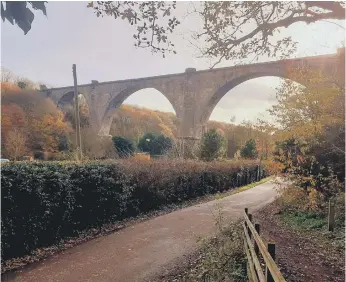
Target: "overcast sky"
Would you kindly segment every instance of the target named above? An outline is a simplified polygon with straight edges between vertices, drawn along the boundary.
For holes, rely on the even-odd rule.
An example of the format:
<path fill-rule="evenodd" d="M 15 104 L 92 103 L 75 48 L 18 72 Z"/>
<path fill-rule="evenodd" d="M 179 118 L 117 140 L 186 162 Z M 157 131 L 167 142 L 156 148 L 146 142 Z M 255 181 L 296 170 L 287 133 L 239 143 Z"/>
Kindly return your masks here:
<path fill-rule="evenodd" d="M 26 36 L 17 26 L 13 26 L 7 21 L 1 24 L 1 65 L 11 70 L 15 73 L 35 81 L 55 86 L 55 87 L 73 85 L 72 72 L 72 64 L 77 64 L 78 78 L 78 84 L 88 83 L 92 80 L 107 81 L 184 72 L 185 68 L 192 67 L 199 69 L 207 69 L 210 65 L 208 60 L 196 58 L 196 52 L 185 38 L 190 35 L 187 30 L 197 27 L 199 22 L 191 19 L 183 24 L 174 38 L 174 42 L 177 47 L 178 55 L 169 55 L 164 59 L 159 55 L 152 54 L 148 49 L 136 49 L 133 45 L 133 29 L 126 21 L 116 20 L 110 17 L 97 18 L 91 8 L 86 8 L 87 2 L 48 2 L 47 7 L 48 17 L 43 16 L 41 12 L 36 12 L 31 31 Z M 279 78 L 265 78 L 253 79 L 238 86 L 225 95 L 213 112 L 211 119 L 227 122 L 234 114 L 238 122 L 244 119 L 253 120 L 273 103 L 274 88 L 279 84 Z M 295 57 L 334 53 L 343 40 L 345 30 L 331 23 L 322 22 L 309 25 L 298 23 L 283 31 L 286 34 L 292 35 L 299 43 Z M 127 99 L 126 103 L 167 111 L 173 111 L 172 107 L 161 93 L 150 89 L 137 92 Z M 253 89 L 257 89 L 261 93 L 260 97 L 254 97 Z M 226 61 L 219 66 L 232 66 L 234 62 Z M 179 7 L 185 3 L 178 3 Z"/>

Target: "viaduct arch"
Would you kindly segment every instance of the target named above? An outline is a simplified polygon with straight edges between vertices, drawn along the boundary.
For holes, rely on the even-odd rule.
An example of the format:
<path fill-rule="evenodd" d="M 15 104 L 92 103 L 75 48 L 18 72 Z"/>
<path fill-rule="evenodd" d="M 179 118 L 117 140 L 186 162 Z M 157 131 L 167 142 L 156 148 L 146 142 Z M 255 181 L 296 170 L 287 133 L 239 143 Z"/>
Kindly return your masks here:
<path fill-rule="evenodd" d="M 175 111 L 177 116 L 181 121 L 180 138 L 189 139 L 200 139 L 203 126 L 207 121 L 216 105 L 225 94 L 234 87 L 245 81 L 255 78 L 266 76 L 275 76 L 284 78 L 288 78 L 291 70 L 306 67 L 310 69 L 323 72 L 328 76 L 332 73 L 336 66 L 344 65 L 345 55 L 345 48 L 340 48 L 336 54 L 332 54 L 275 61 L 197 71 L 194 69 L 188 69 L 183 73 L 164 75 L 151 77 L 105 82 L 100 82 L 94 81 L 90 84 L 79 85 L 78 90 L 85 98 L 89 108 L 91 126 L 101 135 L 108 135 L 111 123 L 113 118 L 114 110 L 122 104 L 124 100 L 138 90 L 149 88 L 153 88 L 161 92 L 171 103 Z M 64 102 L 64 95 L 72 91 L 73 93 L 73 86 L 55 88 L 44 90 L 47 96 L 51 98 L 57 104 Z M 304 85 L 304 81 L 295 81 Z"/>

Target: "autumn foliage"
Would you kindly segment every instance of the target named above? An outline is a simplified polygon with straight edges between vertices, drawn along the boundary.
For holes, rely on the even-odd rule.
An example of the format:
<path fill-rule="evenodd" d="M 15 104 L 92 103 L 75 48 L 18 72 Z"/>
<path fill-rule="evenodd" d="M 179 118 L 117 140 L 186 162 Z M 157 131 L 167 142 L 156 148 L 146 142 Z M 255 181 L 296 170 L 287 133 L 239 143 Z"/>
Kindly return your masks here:
<path fill-rule="evenodd" d="M 295 182 L 307 191 L 310 187 L 328 198 L 343 190 L 345 174 L 345 98 L 344 63 L 340 66 L 335 66 L 335 70 L 330 72 L 327 78 L 325 74 L 307 69 L 300 69 L 293 71 L 290 77 L 294 80 L 298 75 L 301 80 L 305 81 L 304 86 L 293 83 L 292 80 L 286 80 L 278 90 L 277 96 L 278 100 L 270 111 L 278 126 L 275 134 L 276 142 L 276 148 L 274 152 L 275 160 L 282 165 L 283 172 L 293 176 Z"/>
<path fill-rule="evenodd" d="M 68 135 L 71 130 L 69 124 L 65 122 L 64 115 L 49 98 L 44 97 L 41 93 L 34 91 L 23 90 L 15 86 L 8 83 L 1 83 L 1 99 L 2 103 L 1 108 L 1 117 L 2 155 L 12 159 L 17 159 L 26 154 L 33 155 L 35 151 L 56 152 L 64 150 L 68 150 Z"/>

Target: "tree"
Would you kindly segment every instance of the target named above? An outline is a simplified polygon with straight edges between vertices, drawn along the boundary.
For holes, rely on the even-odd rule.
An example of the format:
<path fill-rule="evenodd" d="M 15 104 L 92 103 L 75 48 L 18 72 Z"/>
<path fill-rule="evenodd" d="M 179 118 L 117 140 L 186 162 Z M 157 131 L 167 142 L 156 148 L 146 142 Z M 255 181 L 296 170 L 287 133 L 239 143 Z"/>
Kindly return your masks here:
<path fill-rule="evenodd" d="M 138 143 L 138 149 L 139 149 L 143 152 L 151 153 L 153 150 L 153 146 L 152 144 L 155 140 L 155 135 L 151 133 L 145 133 L 140 139 Z"/>
<path fill-rule="evenodd" d="M 143 152 L 146 152 L 152 155 L 162 155 L 168 153 L 173 147 L 173 140 L 169 137 L 162 134 L 160 135 L 155 135 L 151 133 L 147 133 L 141 137 L 138 144 L 138 148 Z"/>
<path fill-rule="evenodd" d="M 90 126 L 90 117 L 88 107 L 86 103 L 80 102 L 82 103 L 79 103 L 80 126 L 82 128 L 86 128 Z M 63 111 L 65 116 L 65 120 L 69 122 L 73 128 L 76 128 L 75 123 L 75 109 L 73 104 L 67 104 L 63 107 Z"/>
<path fill-rule="evenodd" d="M 112 139 L 107 136 L 100 136 L 94 132 L 92 128 L 82 128 L 81 131 L 82 138 L 82 142 L 83 158 L 86 159 L 107 159 L 116 158 L 117 155 Z M 73 148 L 75 148 L 76 136 L 75 131 L 71 135 L 71 140 L 73 144 Z"/>
<path fill-rule="evenodd" d="M 227 142 L 225 137 L 222 134 L 218 133 L 216 129 L 211 129 L 206 132 L 202 137 L 201 146 L 201 159 L 205 161 L 210 161 L 222 158 L 225 156 L 227 146 Z"/>
<path fill-rule="evenodd" d="M 26 127 L 27 123 L 26 119 L 25 114 L 21 107 L 20 107 L 15 104 L 10 104 L 8 105 L 1 105 L 1 142 L 1 147 L 3 151 L 6 151 L 5 146 L 7 138 L 10 132 L 14 129 L 20 130 L 22 132 Z"/>
<path fill-rule="evenodd" d="M 5 152 L 9 159 L 17 160 L 28 152 L 27 143 L 27 138 L 26 136 L 22 131 L 17 129 L 14 129 L 7 133 L 5 144 Z"/>
<path fill-rule="evenodd" d="M 46 15 L 46 9 L 45 4 L 48 1 L 18 1 L 14 2 L 10 1 L 1 1 L 1 15 L 3 22 L 7 20 L 13 25 L 15 24 L 24 31 L 24 34 L 26 34 L 30 31 L 32 22 L 33 22 L 35 16 L 31 9 L 27 6 L 31 5 L 32 10 L 41 10 L 44 15 Z"/>
<path fill-rule="evenodd" d="M 10 70 L 2 66 L 1 67 L 1 80 L 2 84 L 4 82 L 9 83 L 13 82 L 13 80 L 15 76 Z M 3 92 L 3 89 L 2 90 Z"/>
<path fill-rule="evenodd" d="M 287 2 L 263 1 L 207 1 L 194 6 L 193 10 L 188 12 L 188 17 L 197 16 L 203 21 L 202 32 L 195 32 L 194 37 L 197 42 L 204 42 L 204 47 L 200 50 L 203 56 L 217 59 L 213 67 L 222 60 L 240 59 L 253 57 L 257 59 L 259 55 L 266 55 L 270 57 L 288 57 L 295 49 L 297 43 L 290 37 L 274 37 L 280 30 L 298 22 L 303 22 L 309 24 L 321 21 L 345 19 L 345 6 L 343 2 L 325 1 L 291 1 Z M 106 15 L 127 20 L 136 27 L 136 32 L 133 36 L 137 47 L 149 48 L 155 52 L 174 52 L 173 45 L 168 37 L 180 22 L 173 15 L 177 4 L 168 2 L 118 2 L 106 2 L 98 1 L 89 3 L 88 7 L 93 8 L 97 16 L 102 16 Z M 160 46 L 165 42 L 165 48 Z"/>
<path fill-rule="evenodd" d="M 322 133 L 326 125 L 337 124 L 342 124 L 344 119 L 344 82 L 338 78 L 327 78 L 322 73 L 306 69 L 292 70 L 292 72 L 289 77 L 293 80 L 286 80 L 281 84 L 277 90 L 277 102 L 269 111 L 270 115 L 275 119 L 275 123 L 280 126 L 281 129 L 285 130 L 286 135 L 285 139 L 293 135 L 309 138 L 318 134 Z M 298 84 L 293 81 L 297 75 L 304 81 L 304 86 Z M 344 76 L 340 79 L 344 81 Z"/>
<path fill-rule="evenodd" d="M 57 152 L 60 150 L 68 151 L 70 145 L 68 134 L 72 132 L 71 128 L 65 123 L 64 119 L 64 115 L 59 111 L 56 115 L 46 114 L 38 118 L 33 119 L 31 122 L 30 138 L 31 146 L 34 150 L 40 150 L 53 153 Z"/>
<path fill-rule="evenodd" d="M 5 86 L 5 87 L 10 85 L 11 84 L 13 85 L 12 88 L 16 85 L 19 88 L 23 90 L 25 89 L 28 90 L 37 90 L 39 89 L 39 85 L 31 80 L 24 77 L 18 76 L 8 69 L 4 67 L 1 67 L 1 77 L 2 87 Z"/>
<path fill-rule="evenodd" d="M 113 136 L 112 139 L 114 146 L 120 158 L 127 158 L 133 155 L 135 150 L 133 143 L 133 142 L 128 139 L 125 138 L 120 136 Z"/>
<path fill-rule="evenodd" d="M 345 19 L 345 10 L 343 2 L 311 1 L 293 1 L 287 2 L 280 1 L 276 2 L 272 1 L 236 1 L 220 2 L 222 1 L 210 2 L 205 2 L 201 11 L 195 11 L 200 14 L 204 21 L 203 31 L 196 34 L 196 38 L 208 43 L 207 46 L 201 50 L 203 55 L 218 59 L 214 66 L 223 59 L 229 60 L 234 59 L 252 58 L 256 59 L 261 55 L 266 55 L 270 57 L 279 57 L 283 58 L 288 56 L 296 49 L 296 42 L 290 37 L 274 37 L 273 35 L 279 33 L 281 28 L 286 28 L 294 23 L 301 22 L 308 24 L 323 20 L 337 19 L 341 20 Z"/>
<path fill-rule="evenodd" d="M 150 154 L 151 155 L 163 155 L 169 152 L 173 147 L 173 142 L 172 138 L 169 137 L 162 134 L 158 135 L 155 135 L 151 133 L 146 133 L 140 139 L 138 143 L 138 147 L 142 152 L 146 152 Z"/>
<path fill-rule="evenodd" d="M 286 37 L 272 36 L 279 33 L 282 28 L 286 28 L 298 22 L 309 24 L 321 21 L 336 20 L 345 20 L 345 2 L 330 1 L 206 1 L 193 5 L 193 11 L 187 10 L 186 20 L 191 20 L 192 15 L 203 22 L 202 31 L 194 32 L 195 46 L 200 46 L 200 42 L 204 43 L 202 48 L 199 48 L 202 56 L 217 59 L 212 68 L 223 60 L 251 58 L 256 59 L 261 55 L 284 58 L 290 55 L 296 48 L 297 43 L 290 36 Z M 170 37 L 180 23 L 175 15 L 177 2 L 153 1 L 92 1 L 86 6 L 93 9 L 97 17 L 104 16 L 110 16 L 118 19 L 127 20 L 135 29 L 133 36 L 137 48 L 150 48 L 152 52 L 161 53 L 164 58 L 167 52 L 176 53 L 174 45 L 171 41 Z M 34 19 L 34 14 L 27 6 L 31 5 L 34 10 L 41 10 L 46 15 L 45 2 L 41 1 L 15 2 L 5 1 L 0 3 L 3 22 L 6 18 L 12 24 L 16 23 L 26 34 L 31 29 L 31 25 Z"/>
<path fill-rule="evenodd" d="M 155 137 L 154 142 L 150 143 L 153 144 L 153 145 L 151 153 L 153 155 L 162 155 L 166 154 L 172 149 L 173 145 L 173 141 L 170 137 L 162 135 L 160 135 Z"/>
<path fill-rule="evenodd" d="M 26 88 L 26 83 L 22 81 L 19 81 L 17 84 L 19 88 L 24 89 Z"/>
<path fill-rule="evenodd" d="M 241 157 L 247 159 L 256 159 L 258 155 L 258 153 L 256 147 L 256 143 L 254 139 L 249 139 L 246 143 L 242 149 L 241 147 L 240 153 Z"/>
<path fill-rule="evenodd" d="M 345 174 L 345 125 L 344 66 L 344 57 L 340 65 L 336 64 L 333 69 L 328 70 L 328 78 L 318 72 L 314 72 L 308 69 L 295 70 L 290 77 L 298 76 L 304 80 L 305 88 L 290 81 L 286 81 L 279 87 L 277 95 L 277 104 L 272 107 L 270 112 L 276 123 L 276 138 L 278 142 L 275 159 L 283 165 L 285 170 L 294 175 L 296 184 L 305 187 L 311 186 L 327 196 L 331 195 L 337 185 L 335 181 L 344 182 Z"/>

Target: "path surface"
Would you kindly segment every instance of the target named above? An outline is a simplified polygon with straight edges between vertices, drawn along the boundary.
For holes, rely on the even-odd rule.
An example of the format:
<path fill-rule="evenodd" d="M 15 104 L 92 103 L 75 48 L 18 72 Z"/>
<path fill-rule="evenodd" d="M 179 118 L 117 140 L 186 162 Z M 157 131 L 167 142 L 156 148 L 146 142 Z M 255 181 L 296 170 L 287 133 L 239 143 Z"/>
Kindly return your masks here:
<path fill-rule="evenodd" d="M 28 267 L 20 272 L 11 273 L 6 277 L 2 277 L 2 281 L 41 282 L 77 282 L 81 281 L 103 282 L 110 281 L 129 282 L 150 280 L 151 275 L 157 273 L 176 259 L 196 249 L 198 236 L 211 235 L 215 230 L 215 222 L 214 217 L 218 209 L 222 209 L 226 220 L 234 220 L 240 218 L 246 206 L 252 211 L 258 209 L 273 201 L 276 195 L 275 184 L 268 182 L 243 192 L 232 195 L 217 201 L 213 201 L 193 206 L 151 219 L 106 236 L 92 240 L 58 254 L 34 266 Z"/>

